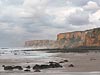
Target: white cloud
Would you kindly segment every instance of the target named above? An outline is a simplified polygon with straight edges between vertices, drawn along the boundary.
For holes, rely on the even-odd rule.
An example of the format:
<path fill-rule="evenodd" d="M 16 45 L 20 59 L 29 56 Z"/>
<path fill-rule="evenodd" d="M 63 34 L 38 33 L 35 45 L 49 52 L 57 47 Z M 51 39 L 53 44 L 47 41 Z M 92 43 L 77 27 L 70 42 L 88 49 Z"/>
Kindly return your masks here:
<path fill-rule="evenodd" d="M 94 13 L 89 15 L 89 21 L 92 22 L 100 22 L 100 10 L 99 10 Z"/>
<path fill-rule="evenodd" d="M 27 33 L 27 32 L 24 27 L 23 29 L 22 27 L 17 25 L 15 26 L 8 25 L 7 23 L 2 23 L 1 21 L 0 26 L 0 31 L 4 31 L 2 32 L 9 34 L 19 35 L 22 34 L 20 35 Z"/>
<path fill-rule="evenodd" d="M 49 15 L 54 17 L 53 22 L 58 24 L 62 24 L 66 22 L 66 18 L 70 17 L 69 16 L 77 11 L 83 11 L 83 9 L 81 8 L 75 7 L 77 8 L 73 7 L 62 7 L 58 8 L 51 8 L 46 10 L 46 13 Z"/>
<path fill-rule="evenodd" d="M 14 26 L 16 27 L 11 27 L 10 29 L 6 29 L 5 32 L 9 34 L 19 35 L 26 34 L 26 30 L 23 28 L 19 26 Z"/>
<path fill-rule="evenodd" d="M 100 8 L 98 4 L 96 2 L 90 1 L 86 4 L 88 5 L 83 6 L 84 9 L 89 10 L 96 10 Z"/>

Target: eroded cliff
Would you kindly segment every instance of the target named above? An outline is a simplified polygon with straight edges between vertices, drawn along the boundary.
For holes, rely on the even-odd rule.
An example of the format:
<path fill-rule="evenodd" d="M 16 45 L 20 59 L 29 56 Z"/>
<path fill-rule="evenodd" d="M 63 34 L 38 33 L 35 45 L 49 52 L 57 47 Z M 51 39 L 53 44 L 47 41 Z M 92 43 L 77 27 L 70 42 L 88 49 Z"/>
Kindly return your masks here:
<path fill-rule="evenodd" d="M 25 47 L 29 47 L 42 48 L 57 48 L 57 41 L 53 40 L 29 40 L 31 41 L 26 41 L 25 43 Z"/>
<path fill-rule="evenodd" d="M 61 33 L 57 35 L 57 40 L 59 44 L 59 47 L 62 48 L 71 48 L 83 46 L 100 46 L 100 28 L 94 28 L 96 29 L 92 29 L 84 31 L 68 32 L 69 33 Z"/>

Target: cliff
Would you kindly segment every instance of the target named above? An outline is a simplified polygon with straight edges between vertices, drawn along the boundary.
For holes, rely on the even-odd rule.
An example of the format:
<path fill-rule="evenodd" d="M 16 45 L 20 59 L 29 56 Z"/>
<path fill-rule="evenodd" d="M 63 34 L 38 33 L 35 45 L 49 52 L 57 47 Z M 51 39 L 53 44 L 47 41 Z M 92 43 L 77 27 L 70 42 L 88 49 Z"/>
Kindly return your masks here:
<path fill-rule="evenodd" d="M 25 47 L 38 47 L 42 48 L 40 47 L 45 48 L 70 48 L 85 47 L 96 47 L 100 46 L 100 28 L 94 28 L 96 29 L 92 29 L 84 31 L 79 31 L 71 32 L 63 33 L 59 33 L 57 36 L 57 40 L 34 40 L 26 41 L 25 43 Z"/>
<path fill-rule="evenodd" d="M 84 47 L 89 46 L 100 46 L 100 28 L 94 28 L 96 29 L 92 29 L 84 31 L 68 32 L 69 33 L 61 33 L 57 35 L 57 40 L 59 44 L 59 47 L 62 48 L 74 48 L 82 46 L 86 46 Z"/>
<path fill-rule="evenodd" d="M 25 47 L 29 47 L 42 48 L 57 48 L 57 41 L 51 40 L 29 40 L 31 41 L 26 41 L 25 43 Z"/>

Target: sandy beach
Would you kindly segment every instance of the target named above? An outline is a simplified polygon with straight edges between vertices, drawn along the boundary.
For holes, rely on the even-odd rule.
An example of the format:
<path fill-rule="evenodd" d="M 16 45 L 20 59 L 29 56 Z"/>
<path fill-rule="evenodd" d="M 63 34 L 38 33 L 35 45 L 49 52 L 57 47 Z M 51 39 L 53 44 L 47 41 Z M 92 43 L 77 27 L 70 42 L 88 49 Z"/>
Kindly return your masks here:
<path fill-rule="evenodd" d="M 99 74 L 100 70 L 100 54 L 99 52 L 95 53 L 97 52 L 81 53 L 60 53 L 62 52 L 56 53 L 51 53 L 39 52 L 41 53 L 40 56 L 40 57 L 38 56 L 39 54 L 38 55 L 34 57 L 33 55 L 33 58 L 31 53 L 31 56 L 26 56 L 12 55 L 8 57 L 4 55 L 3 57 L 1 54 L 0 59 L 0 75 L 38 75 L 36 74 L 41 75 L 68 75 L 66 74 L 71 75 L 77 74 L 75 75 L 82 75 L 80 74 L 84 75 L 88 74 L 93 75 L 91 74 L 95 75 L 99 75 L 100 73 Z M 64 60 L 68 60 L 68 62 L 60 63 L 63 67 L 61 68 L 56 68 L 42 69 L 41 72 L 33 72 L 35 71 L 31 68 L 36 64 L 48 64 L 49 61 L 52 61 L 59 62 Z M 5 71 L 2 66 L 3 65 L 17 65 L 22 66 L 24 70 L 21 71 L 17 70 L 9 71 Z M 24 72 L 25 68 L 26 69 L 25 67 L 27 66 L 30 65 L 31 67 L 30 72 Z M 73 66 L 75 67 L 69 67 L 67 66 L 71 64 L 75 65 Z M 42 54 L 44 55 L 41 56 L 41 54 Z M 36 52 L 34 53 L 36 54 Z M 37 52 L 38 53 L 38 50 Z"/>

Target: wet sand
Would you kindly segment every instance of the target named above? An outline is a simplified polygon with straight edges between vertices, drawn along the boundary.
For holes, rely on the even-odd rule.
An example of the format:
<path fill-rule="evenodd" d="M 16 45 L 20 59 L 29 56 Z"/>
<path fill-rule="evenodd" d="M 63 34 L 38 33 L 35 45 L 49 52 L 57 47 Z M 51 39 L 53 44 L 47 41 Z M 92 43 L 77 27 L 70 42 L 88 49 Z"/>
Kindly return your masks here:
<path fill-rule="evenodd" d="M 64 68 L 64 71 L 71 72 L 87 72 L 100 71 L 100 64 L 99 66 L 100 62 L 100 53 L 98 52 L 99 53 L 92 52 L 88 52 L 90 53 L 67 53 L 59 54 L 58 57 L 60 56 L 60 57 L 65 59 L 69 59 L 69 62 L 65 64 L 66 63 L 63 64 Z M 75 65 L 75 67 L 69 68 L 68 65 L 69 64 L 71 63 Z"/>
<path fill-rule="evenodd" d="M 90 75 L 94 74 L 92 75 L 100 75 L 100 54 L 98 51 L 97 53 L 93 52 L 88 52 L 90 53 L 52 53 L 54 54 L 48 57 L 36 58 L 17 58 L 19 59 L 15 58 L 17 59 L 13 58 L 0 58 L 0 75 L 38 75 L 36 74 L 41 75 L 68 75 L 66 74 L 71 75 L 76 75 L 74 74 L 79 75 L 85 75 L 89 73 Z M 33 71 L 31 67 L 31 72 L 17 71 L 19 70 L 9 71 L 4 71 L 2 65 L 19 65 L 23 67 L 25 69 L 26 66 L 30 65 L 32 67 L 36 64 L 48 64 L 49 61 L 54 61 L 59 62 L 63 60 L 67 60 L 66 59 L 70 62 L 61 63 L 61 66 L 62 64 L 63 68 L 53 68 L 40 70 L 42 71 L 38 73 L 34 72 L 34 69 Z M 68 67 L 69 64 L 73 64 L 75 66 L 73 67 Z M 78 74 L 76 73 L 74 72 L 78 72 Z M 83 74 L 81 73 L 84 72 Z"/>

